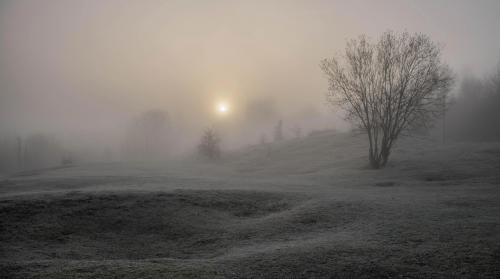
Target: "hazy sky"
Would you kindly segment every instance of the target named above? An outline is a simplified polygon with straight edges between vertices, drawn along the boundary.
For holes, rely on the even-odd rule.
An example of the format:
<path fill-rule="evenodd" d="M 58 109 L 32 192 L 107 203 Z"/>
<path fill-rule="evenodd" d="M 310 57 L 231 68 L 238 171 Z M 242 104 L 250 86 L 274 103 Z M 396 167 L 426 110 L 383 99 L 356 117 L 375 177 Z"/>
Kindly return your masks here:
<path fill-rule="evenodd" d="M 363 33 L 375 38 L 386 30 L 422 32 L 444 45 L 444 59 L 458 74 L 468 71 L 481 75 L 493 69 L 500 59 L 500 1 L 285 1 L 127 1 L 123 0 L 111 1 L 0 0 L 0 124 L 0 128 L 21 131 L 43 130 L 90 136 L 119 128 L 128 116 L 150 108 L 167 109 L 174 121 L 181 121 L 193 127 L 201 127 L 212 121 L 214 101 L 224 98 L 231 103 L 234 113 L 241 112 L 248 102 L 260 99 L 273 100 L 281 116 L 298 115 L 316 110 L 325 111 L 324 100 L 326 82 L 318 66 L 320 60 L 342 50 L 347 39 Z"/>

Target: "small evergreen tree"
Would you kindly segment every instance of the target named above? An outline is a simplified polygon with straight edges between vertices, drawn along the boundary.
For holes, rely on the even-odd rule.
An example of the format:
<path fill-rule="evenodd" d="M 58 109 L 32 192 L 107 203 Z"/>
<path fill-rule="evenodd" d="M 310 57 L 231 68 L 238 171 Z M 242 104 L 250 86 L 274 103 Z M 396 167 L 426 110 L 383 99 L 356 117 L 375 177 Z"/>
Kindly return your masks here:
<path fill-rule="evenodd" d="M 198 150 L 199 154 L 211 160 L 215 160 L 220 158 L 221 153 L 220 148 L 220 139 L 219 137 L 213 128 L 209 128 L 204 131 L 204 132 L 202 136 L 200 144 L 198 146 Z"/>

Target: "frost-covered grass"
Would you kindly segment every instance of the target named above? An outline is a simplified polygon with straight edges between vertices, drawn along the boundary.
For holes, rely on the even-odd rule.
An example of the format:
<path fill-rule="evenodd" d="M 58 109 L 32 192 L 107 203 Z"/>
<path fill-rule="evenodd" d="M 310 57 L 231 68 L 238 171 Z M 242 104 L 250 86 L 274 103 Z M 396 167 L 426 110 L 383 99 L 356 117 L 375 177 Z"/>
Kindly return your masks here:
<path fill-rule="evenodd" d="M 424 139 L 407 139 L 397 145 L 387 169 L 371 170 L 366 166 L 364 137 L 345 134 L 327 133 L 265 146 L 253 146 L 226 154 L 221 161 L 214 164 L 196 161 L 192 158 L 173 162 L 93 164 L 28 173 L 3 178 L 0 182 L 0 278 L 94 278 L 98 277 L 123 278 L 458 278 L 500 278 L 500 143 L 456 143 L 444 145 Z"/>

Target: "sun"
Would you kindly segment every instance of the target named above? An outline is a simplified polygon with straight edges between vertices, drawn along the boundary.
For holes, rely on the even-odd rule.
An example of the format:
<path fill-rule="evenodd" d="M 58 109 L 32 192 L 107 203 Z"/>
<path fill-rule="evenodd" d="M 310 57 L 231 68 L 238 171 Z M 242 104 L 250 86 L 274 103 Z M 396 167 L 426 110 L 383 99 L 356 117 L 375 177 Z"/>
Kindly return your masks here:
<path fill-rule="evenodd" d="M 228 113 L 229 111 L 229 105 L 225 102 L 218 102 L 216 106 L 216 110 L 219 114 L 224 115 Z"/>

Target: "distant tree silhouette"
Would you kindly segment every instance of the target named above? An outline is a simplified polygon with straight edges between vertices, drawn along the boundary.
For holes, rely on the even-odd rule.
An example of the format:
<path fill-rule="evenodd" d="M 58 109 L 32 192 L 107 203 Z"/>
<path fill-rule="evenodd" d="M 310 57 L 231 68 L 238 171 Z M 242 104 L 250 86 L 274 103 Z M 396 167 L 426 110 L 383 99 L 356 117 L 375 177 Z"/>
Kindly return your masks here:
<path fill-rule="evenodd" d="M 268 142 L 267 137 L 265 133 L 262 133 L 260 139 L 260 145 L 266 145 Z"/>
<path fill-rule="evenodd" d="M 449 127 L 446 132 L 451 139 L 471 141 L 496 141 L 500 140 L 500 110 L 500 64 L 498 70 L 494 73 L 485 78 L 477 78 L 472 75 L 466 75 L 463 79 L 460 87 L 448 114 L 447 121 Z"/>
<path fill-rule="evenodd" d="M 297 138 L 301 138 L 302 136 L 302 130 L 300 126 L 297 125 L 292 128 L 292 132 L 296 139 Z"/>
<path fill-rule="evenodd" d="M 220 139 L 219 137 L 213 128 L 207 128 L 204 132 L 202 136 L 201 141 L 198 146 L 198 150 L 199 154 L 211 160 L 215 160 L 220 158 L 221 154 L 220 145 Z"/>
<path fill-rule="evenodd" d="M 56 139 L 51 136 L 40 134 L 33 134 L 27 137 L 24 142 L 23 147 L 23 156 L 22 160 L 23 164 L 23 169 L 36 169 L 49 167 L 58 165 L 63 153 L 63 149 L 60 143 Z"/>
<path fill-rule="evenodd" d="M 172 135 L 170 119 L 168 113 L 163 110 L 154 109 L 146 111 L 136 118 L 128 129 L 128 133 L 126 137 L 125 148 L 126 154 L 132 158 L 137 159 L 161 159 L 167 156 L 169 152 L 169 145 Z"/>
<path fill-rule="evenodd" d="M 364 36 L 349 42 L 346 47 L 344 56 L 325 59 L 321 62 L 321 67 L 329 82 L 329 91 L 327 98 L 330 104 L 339 106 L 345 110 L 346 118 L 367 132 L 369 141 L 369 163 L 374 168 L 380 168 L 386 165 L 392 148 L 398 137 L 405 131 L 409 131 L 419 127 L 426 127 L 435 118 L 443 113 L 443 102 L 453 82 L 452 73 L 448 66 L 441 62 L 441 50 L 428 36 L 421 34 L 410 35 L 406 32 L 399 34 L 388 31 L 383 34 L 377 43 L 372 43 Z"/>

